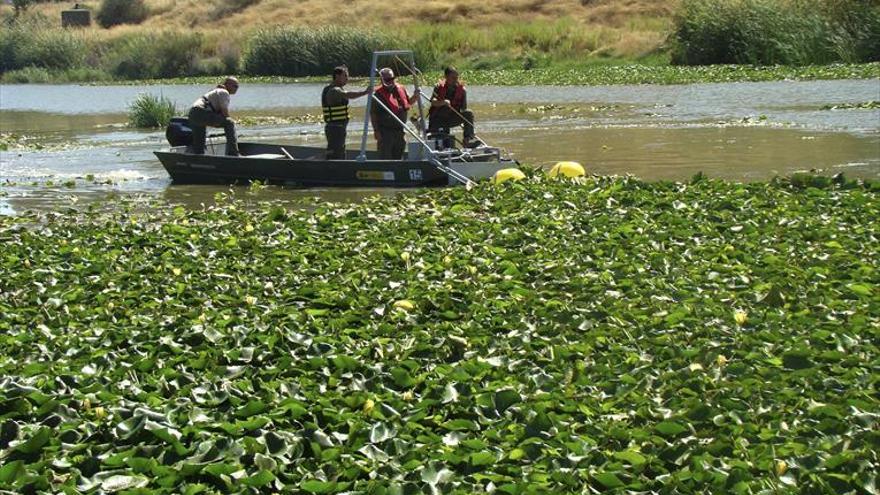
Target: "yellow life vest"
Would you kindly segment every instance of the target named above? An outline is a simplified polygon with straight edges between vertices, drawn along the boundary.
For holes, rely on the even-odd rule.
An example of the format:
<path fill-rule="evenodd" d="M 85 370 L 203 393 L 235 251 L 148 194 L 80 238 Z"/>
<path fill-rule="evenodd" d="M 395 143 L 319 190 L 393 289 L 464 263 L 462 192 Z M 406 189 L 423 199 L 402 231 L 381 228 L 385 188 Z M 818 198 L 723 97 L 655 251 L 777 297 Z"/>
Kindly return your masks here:
<path fill-rule="evenodd" d="M 350 114 L 349 110 L 348 99 L 344 99 L 344 105 L 329 106 L 327 99 L 328 91 L 336 86 L 331 84 L 325 87 L 322 93 L 322 107 L 324 120 L 326 123 L 335 122 L 344 122 L 350 120 Z"/>

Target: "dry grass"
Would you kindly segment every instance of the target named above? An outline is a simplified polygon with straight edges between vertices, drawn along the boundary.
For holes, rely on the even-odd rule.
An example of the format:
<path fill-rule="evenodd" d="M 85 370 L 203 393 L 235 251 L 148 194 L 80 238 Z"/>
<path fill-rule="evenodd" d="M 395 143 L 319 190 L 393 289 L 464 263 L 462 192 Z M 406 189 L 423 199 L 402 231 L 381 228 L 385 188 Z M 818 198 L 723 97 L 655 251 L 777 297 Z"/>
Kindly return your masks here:
<path fill-rule="evenodd" d="M 590 26 L 632 29 L 631 21 L 635 18 L 653 19 L 655 23 L 641 23 L 638 30 L 654 30 L 668 23 L 662 20 L 670 17 L 677 0 L 495 0 L 491 1 L 455 0 L 398 0 L 394 2 L 376 2 L 372 0 L 350 0 L 342 3 L 337 0 L 257 0 L 237 11 L 230 6 L 242 4 L 241 0 L 146 0 L 152 14 L 143 26 L 173 28 L 197 27 L 201 30 L 228 29 L 233 27 L 235 31 L 268 24 L 305 25 L 347 25 L 360 27 L 397 26 L 418 23 L 452 22 L 478 26 L 519 21 L 553 20 L 562 17 L 571 18 Z M 60 20 L 60 11 L 70 7 L 67 3 L 45 3 L 30 8 Z M 217 10 L 230 13 L 217 21 L 206 22 Z M 96 10 L 100 1 L 82 2 Z M 11 10 L 10 6 L 2 5 L 0 10 Z"/>
<path fill-rule="evenodd" d="M 224 0 L 145 0 L 152 15 L 140 26 L 119 26 L 106 30 L 96 26 L 89 29 L 96 38 L 110 39 L 141 30 L 196 30 L 202 33 L 204 56 L 219 57 L 236 50 L 256 29 L 272 25 L 311 26 L 330 25 L 385 29 L 394 34 L 408 35 L 418 33 L 421 27 L 447 25 L 454 29 L 486 33 L 476 35 L 477 39 L 496 36 L 518 26 L 538 25 L 553 26 L 563 19 L 565 29 L 559 31 L 559 37 L 570 40 L 571 50 L 586 55 L 599 55 L 628 58 L 640 56 L 658 50 L 670 31 L 672 11 L 679 0 L 397 0 L 393 2 L 376 2 L 372 0 Z M 60 23 L 60 13 L 69 3 L 36 4 L 29 9 Z M 100 0 L 86 0 L 85 4 L 95 11 L 98 7 Z M 220 20 L 208 21 L 218 12 L 227 12 Z M 2 4 L 0 13 L 10 14 L 12 7 Z M 473 48 L 478 50 L 492 44 L 484 41 Z M 468 53 L 467 47 L 462 47 L 461 53 Z"/>

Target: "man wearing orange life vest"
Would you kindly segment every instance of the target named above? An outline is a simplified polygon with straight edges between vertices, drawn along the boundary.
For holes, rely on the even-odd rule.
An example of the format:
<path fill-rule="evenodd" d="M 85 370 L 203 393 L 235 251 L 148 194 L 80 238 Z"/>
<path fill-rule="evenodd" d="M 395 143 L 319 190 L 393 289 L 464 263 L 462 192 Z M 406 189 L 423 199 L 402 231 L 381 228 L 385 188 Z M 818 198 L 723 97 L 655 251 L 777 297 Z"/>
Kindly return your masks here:
<path fill-rule="evenodd" d="M 459 73 L 454 67 L 450 66 L 444 70 L 444 80 L 440 81 L 434 88 L 431 100 L 431 106 L 429 110 L 429 133 L 436 133 L 442 129 L 449 130 L 460 125 L 464 125 L 464 143 L 466 147 L 472 146 L 475 134 L 474 127 L 474 113 L 467 109 L 467 95 L 465 86 L 459 80 Z"/>
<path fill-rule="evenodd" d="M 400 122 L 406 123 L 409 109 L 419 96 L 417 89 L 412 96 L 408 96 L 405 87 L 395 82 L 395 76 L 391 68 L 383 68 L 378 72 L 382 82 L 374 91 L 375 96 L 398 118 L 400 123 L 378 104 L 372 104 L 371 118 L 380 158 L 388 160 L 399 160 L 403 158 L 405 148 L 404 129 Z"/>

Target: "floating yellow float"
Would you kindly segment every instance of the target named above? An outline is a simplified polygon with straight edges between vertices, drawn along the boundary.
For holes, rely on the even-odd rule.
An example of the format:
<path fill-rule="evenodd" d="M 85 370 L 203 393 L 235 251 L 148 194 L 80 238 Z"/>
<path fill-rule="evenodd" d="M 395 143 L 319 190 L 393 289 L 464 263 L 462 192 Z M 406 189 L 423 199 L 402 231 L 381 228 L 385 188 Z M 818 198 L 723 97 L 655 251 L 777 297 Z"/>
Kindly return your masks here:
<path fill-rule="evenodd" d="M 411 311 L 415 308 L 415 304 L 409 300 L 399 300 L 393 303 L 394 309 L 405 311 Z"/>
<path fill-rule="evenodd" d="M 495 184 L 499 184 L 509 180 L 519 181 L 525 178 L 525 174 L 520 170 L 516 168 L 505 168 L 497 171 L 492 178 L 491 182 Z"/>
<path fill-rule="evenodd" d="M 548 175 L 552 178 L 558 178 L 562 176 L 569 178 L 580 177 L 586 175 L 585 169 L 583 167 L 580 163 L 572 161 L 563 161 L 556 163 L 550 170 Z"/>

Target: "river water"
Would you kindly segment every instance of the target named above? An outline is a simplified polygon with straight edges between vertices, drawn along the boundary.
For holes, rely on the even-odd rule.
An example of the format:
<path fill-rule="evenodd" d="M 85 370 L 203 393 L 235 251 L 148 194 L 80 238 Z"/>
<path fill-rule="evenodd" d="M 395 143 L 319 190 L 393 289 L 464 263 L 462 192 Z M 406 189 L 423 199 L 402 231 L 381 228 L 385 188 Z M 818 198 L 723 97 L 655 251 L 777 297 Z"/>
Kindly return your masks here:
<path fill-rule="evenodd" d="M 548 166 L 560 160 L 578 160 L 591 172 L 603 174 L 633 174 L 647 180 L 684 180 L 701 171 L 709 176 L 742 181 L 761 180 L 805 170 L 875 179 L 880 178 L 880 109 L 826 109 L 822 107 L 880 101 L 880 81 L 876 80 L 705 84 L 677 86 L 511 87 L 471 87 L 468 102 L 477 115 L 478 134 L 487 142 L 504 148 L 523 163 Z M 0 214 L 11 214 L 28 209 L 60 209 L 122 194 L 165 198 L 171 201 L 195 205 L 210 201 L 223 187 L 173 185 L 152 152 L 167 147 L 162 131 L 137 131 L 125 127 L 127 105 L 142 91 L 167 96 L 183 109 L 209 87 L 185 85 L 132 86 L 0 85 L 0 132 L 27 136 L 27 143 L 37 143 L 44 148 L 0 150 Z M 244 85 L 233 99 L 233 116 L 273 116 L 288 122 L 291 117 L 317 113 L 321 84 Z M 324 142 L 321 124 L 310 123 L 244 126 L 240 131 L 243 140 L 322 146 Z M 265 199 L 289 200 L 304 196 L 318 196 L 330 200 L 353 200 L 389 190 L 284 190 L 270 187 L 259 194 Z M 359 146 L 360 123 L 353 123 L 349 129 L 350 148 Z M 363 99 L 354 101 L 355 115 L 362 115 Z"/>

